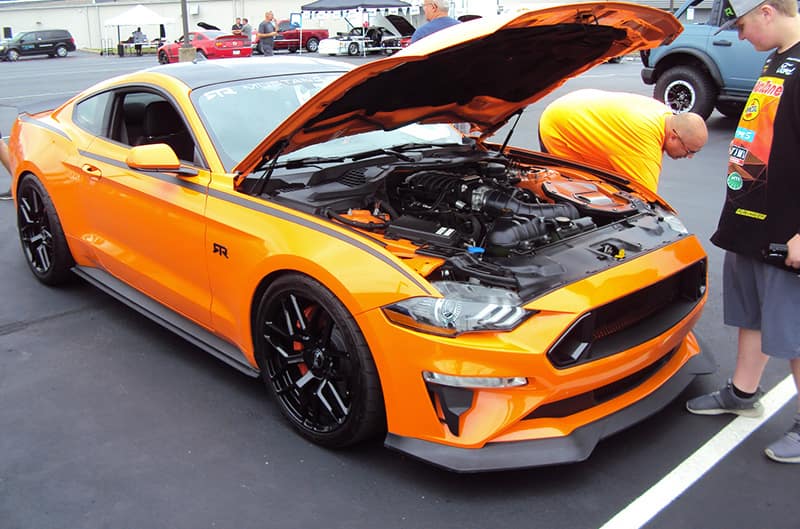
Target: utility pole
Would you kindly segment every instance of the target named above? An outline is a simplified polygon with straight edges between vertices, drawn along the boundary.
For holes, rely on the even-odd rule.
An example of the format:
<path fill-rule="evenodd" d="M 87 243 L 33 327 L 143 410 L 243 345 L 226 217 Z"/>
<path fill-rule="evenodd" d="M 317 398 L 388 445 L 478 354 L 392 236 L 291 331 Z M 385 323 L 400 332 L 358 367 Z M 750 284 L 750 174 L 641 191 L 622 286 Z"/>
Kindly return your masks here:
<path fill-rule="evenodd" d="M 189 62 L 195 59 L 195 52 L 189 40 L 188 9 L 187 0 L 181 0 L 181 9 L 183 32 L 183 39 L 181 47 L 179 49 L 179 62 Z"/>

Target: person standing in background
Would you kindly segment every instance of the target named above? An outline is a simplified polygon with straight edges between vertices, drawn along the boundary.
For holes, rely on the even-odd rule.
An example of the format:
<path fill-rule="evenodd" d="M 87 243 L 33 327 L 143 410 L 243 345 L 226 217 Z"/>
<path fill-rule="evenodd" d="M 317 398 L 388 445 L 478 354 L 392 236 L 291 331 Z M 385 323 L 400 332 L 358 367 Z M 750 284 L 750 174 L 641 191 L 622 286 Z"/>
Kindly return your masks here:
<path fill-rule="evenodd" d="M 147 42 L 147 38 L 142 32 L 140 27 L 137 27 L 136 31 L 134 31 L 132 35 L 135 51 L 137 56 L 142 56 L 142 44 Z"/>
<path fill-rule="evenodd" d="M 258 28 L 257 37 L 259 40 L 259 51 L 266 56 L 273 56 L 274 37 L 278 35 L 275 26 L 273 22 L 274 18 L 272 11 L 267 11 L 265 14 L 265 19 L 260 23 Z"/>
<path fill-rule="evenodd" d="M 411 44 L 431 34 L 451 26 L 459 24 L 459 21 L 448 16 L 449 8 L 449 0 L 425 0 L 423 4 L 423 12 L 428 22 L 420 27 L 412 35 Z"/>
<path fill-rule="evenodd" d="M 240 17 L 236 17 L 235 22 L 232 26 L 231 28 L 232 34 L 237 35 L 241 35 L 243 26 L 242 21 Z"/>
<path fill-rule="evenodd" d="M 248 18 L 242 18 L 241 36 L 245 37 L 246 42 L 251 43 L 252 39 L 252 27 L 249 23 Z"/>

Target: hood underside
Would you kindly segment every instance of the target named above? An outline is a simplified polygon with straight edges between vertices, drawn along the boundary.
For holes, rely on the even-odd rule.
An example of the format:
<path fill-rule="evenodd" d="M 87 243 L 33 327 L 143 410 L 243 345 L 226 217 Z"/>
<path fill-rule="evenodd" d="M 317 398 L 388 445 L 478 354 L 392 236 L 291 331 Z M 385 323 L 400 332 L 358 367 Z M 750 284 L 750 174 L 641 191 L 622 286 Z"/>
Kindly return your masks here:
<path fill-rule="evenodd" d="M 515 113 L 545 96 L 569 79 L 610 58 L 671 42 L 682 30 L 682 26 L 672 15 L 657 9 L 636 4 L 606 2 L 563 5 L 525 13 L 509 18 L 497 17 L 480 19 L 448 28 L 419 41 L 393 56 L 366 64 L 343 75 L 298 109 L 256 147 L 234 170 L 242 175 L 248 174 L 264 161 L 277 155 L 334 138 L 376 130 L 390 130 L 412 123 L 469 123 L 485 137 L 494 133 Z"/>

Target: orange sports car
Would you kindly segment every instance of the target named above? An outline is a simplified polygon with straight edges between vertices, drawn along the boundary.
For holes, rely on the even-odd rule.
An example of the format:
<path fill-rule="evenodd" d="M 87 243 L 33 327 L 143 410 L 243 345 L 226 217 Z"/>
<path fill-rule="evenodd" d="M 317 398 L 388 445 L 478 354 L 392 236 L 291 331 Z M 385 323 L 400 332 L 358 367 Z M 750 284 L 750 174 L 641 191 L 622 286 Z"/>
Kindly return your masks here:
<path fill-rule="evenodd" d="M 488 141 L 500 127 L 567 80 L 610 58 L 672 40 L 682 27 L 666 12 L 635 4 L 604 2 L 551 7 L 506 18 L 483 18 L 444 30 L 389 57 L 354 68 L 340 62 L 302 57 L 210 61 L 161 66 L 108 80 L 85 91 L 51 112 L 18 117 L 10 139 L 19 236 L 29 268 L 42 283 L 56 285 L 77 274 L 243 372 L 263 380 L 289 423 L 304 437 L 327 447 L 341 447 L 382 435 L 386 446 L 456 472 L 474 472 L 578 461 L 587 458 L 599 440 L 661 409 L 711 363 L 691 331 L 706 301 L 706 254 L 665 201 L 634 182 L 570 160 Z"/>

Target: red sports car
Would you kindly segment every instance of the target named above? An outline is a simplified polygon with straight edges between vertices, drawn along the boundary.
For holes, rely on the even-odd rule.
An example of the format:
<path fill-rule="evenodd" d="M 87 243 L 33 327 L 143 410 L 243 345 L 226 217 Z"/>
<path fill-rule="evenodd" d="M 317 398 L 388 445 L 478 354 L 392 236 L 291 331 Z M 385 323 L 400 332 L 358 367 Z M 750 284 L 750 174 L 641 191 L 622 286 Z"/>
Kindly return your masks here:
<path fill-rule="evenodd" d="M 216 30 L 206 30 L 189 33 L 189 41 L 198 56 L 210 59 L 240 57 L 249 57 L 252 52 L 249 42 L 243 37 Z M 158 60 L 160 64 L 165 64 L 179 61 L 179 49 L 183 46 L 184 38 L 164 45 L 158 49 Z"/>

